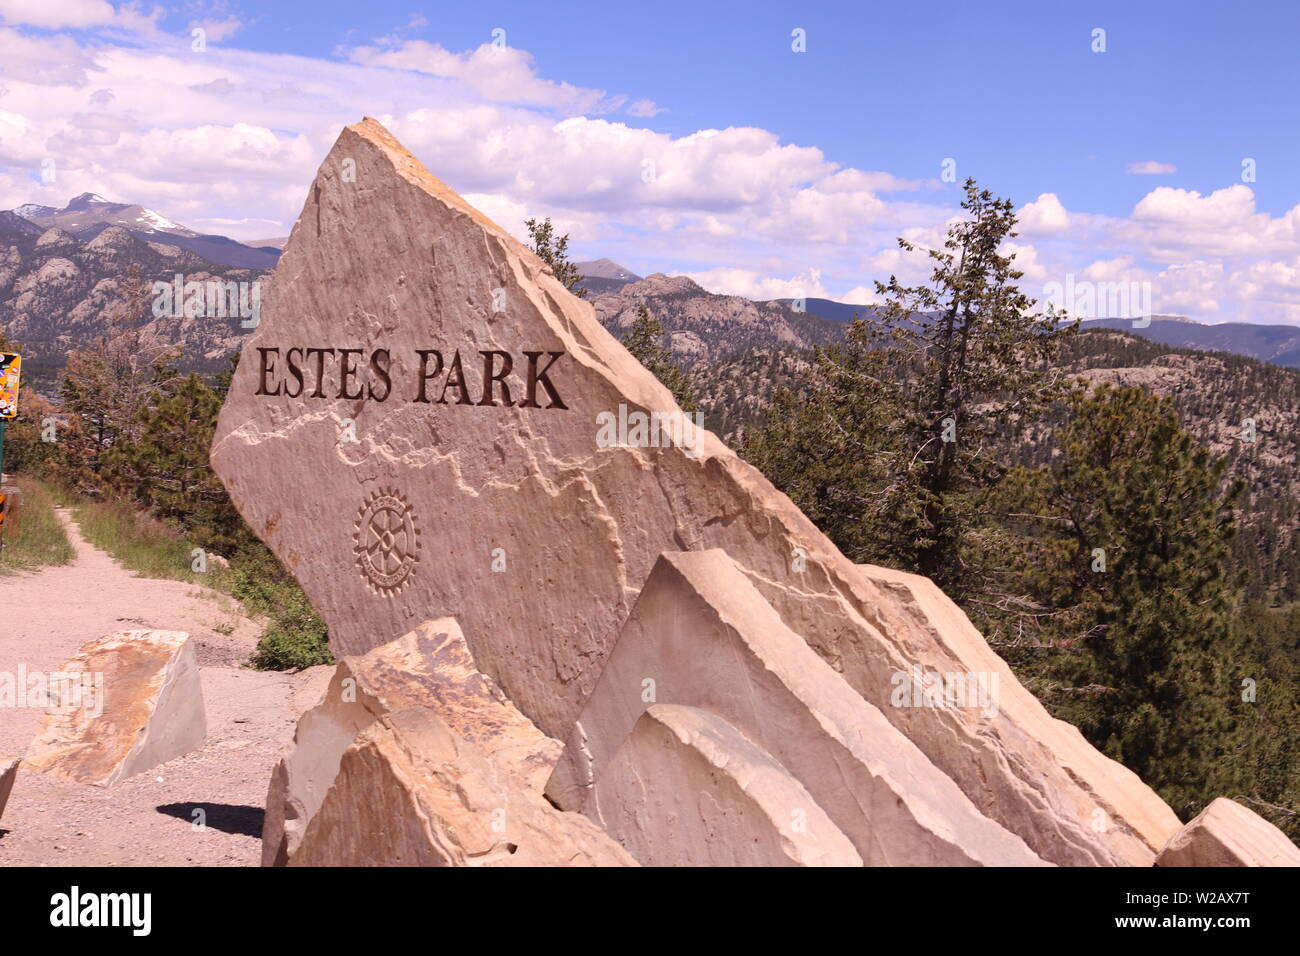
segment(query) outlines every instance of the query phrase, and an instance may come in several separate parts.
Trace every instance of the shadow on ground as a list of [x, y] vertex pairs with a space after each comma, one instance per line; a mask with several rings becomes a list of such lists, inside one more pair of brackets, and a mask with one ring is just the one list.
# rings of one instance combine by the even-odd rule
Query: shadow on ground
[[[192, 824], [200, 822], [206, 826], [231, 834], [260, 838], [263, 826], [264, 810], [259, 807], [198, 802], [161, 805], [155, 808], [158, 812], [178, 818]], [[201, 816], [196, 816], [195, 810], [202, 810]]]

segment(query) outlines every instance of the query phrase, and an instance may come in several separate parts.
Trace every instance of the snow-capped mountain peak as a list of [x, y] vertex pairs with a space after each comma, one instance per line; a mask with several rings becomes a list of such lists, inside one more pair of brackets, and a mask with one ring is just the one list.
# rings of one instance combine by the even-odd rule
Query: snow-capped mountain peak
[[136, 220], [142, 225], [157, 230], [175, 230], [185, 228], [148, 208], [143, 208]]
[[60, 211], [53, 207], [32, 203], [28, 203], [17, 207], [11, 211], [17, 215], [29, 219], [38, 217], [51, 215]]

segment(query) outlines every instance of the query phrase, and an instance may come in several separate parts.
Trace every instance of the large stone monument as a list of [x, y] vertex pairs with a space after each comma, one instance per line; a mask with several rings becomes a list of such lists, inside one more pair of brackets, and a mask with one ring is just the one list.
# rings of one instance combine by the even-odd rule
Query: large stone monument
[[[312, 183], [256, 329], [245, 344], [213, 444], [212, 462], [246, 520], [293, 573], [328, 624], [337, 656], [360, 656], [434, 619], [455, 617], [476, 664], [541, 731], [570, 747], [554, 783], [555, 800], [574, 811], [618, 799], [619, 779], [594, 776], [607, 764], [632, 781], [652, 739], [694, 764], [676, 779], [695, 779], [729, 747], [754, 769], [774, 758], [793, 778], [760, 793], [728, 781], [728, 805], [758, 811], [770, 858], [787, 822], [770, 819], [778, 795], [806, 791], [866, 860], [932, 862], [1148, 865], [1180, 826], [1172, 811], [1135, 775], [1089, 746], [1075, 728], [1049, 717], [955, 606], [923, 578], [853, 565], [779, 491], [711, 434], [685, 424], [669, 392], [599, 325], [590, 306], [568, 292], [536, 256], [433, 176], [378, 123], [368, 119], [343, 131]], [[659, 701], [710, 715], [688, 726], [684, 711], [656, 711], [641, 725], [648, 702], [615, 699], [638, 690], [601, 681], [652, 570], [665, 554], [713, 550], [779, 635], [755, 635], [713, 613], [714, 642], [745, 642], [749, 661], [709, 672], [719, 681], [751, 681], [765, 655], [778, 654], [786, 676], [754, 691], [778, 695], [755, 708], [809, 734], [814, 759], [792, 768], [740, 710], [717, 713], [737, 687], [665, 688]], [[373, 723], [347, 747], [336, 784], [364, 792], [359, 774], [406, 738], [432, 740], [441, 733], [409, 717]], [[654, 661], [656, 642], [669, 642], [687, 656], [662, 669], [670, 682], [690, 674], [691, 632], [668, 609], [640, 618], [629, 660]], [[889, 793], [916, 840], [873, 849], [870, 820], [851, 812], [857, 786], [883, 805]], [[993, 697], [954, 703], [898, 694], [900, 674], [967, 682]], [[843, 842], [778, 851], [794, 862], [846, 859]], [[808, 695], [829, 694], [837, 718], [814, 730], [809, 715], [822, 713]], [[682, 592], [699, 591], [711, 572], [688, 561]], [[341, 820], [348, 795], [312, 797]], [[618, 725], [590, 727], [586, 712], [618, 715]], [[873, 735], [851, 736], [853, 713], [874, 727]], [[601, 751], [580, 754], [588, 735]], [[446, 721], [436, 699], [426, 709]]]

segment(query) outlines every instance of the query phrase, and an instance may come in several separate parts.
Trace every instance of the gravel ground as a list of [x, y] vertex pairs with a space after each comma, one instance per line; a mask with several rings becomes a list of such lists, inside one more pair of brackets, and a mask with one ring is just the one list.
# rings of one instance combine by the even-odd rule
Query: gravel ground
[[[108, 788], [81, 785], [21, 770], [0, 822], [0, 865], [259, 865], [260, 831], [269, 774], [282, 749], [291, 741], [298, 715], [319, 701], [333, 668], [320, 666], [295, 674], [254, 671], [241, 666], [254, 649], [260, 630], [229, 597], [189, 583], [141, 578], [86, 542], [67, 513], [58, 511], [77, 553], [71, 565], [0, 578], [0, 671], [55, 672], [88, 641], [127, 627], [187, 631], [197, 644], [208, 729], [205, 747]], [[0, 707], [0, 762], [22, 755], [38, 730], [42, 711], [31, 708]], [[202, 808], [206, 826], [196, 827], [194, 808]]]

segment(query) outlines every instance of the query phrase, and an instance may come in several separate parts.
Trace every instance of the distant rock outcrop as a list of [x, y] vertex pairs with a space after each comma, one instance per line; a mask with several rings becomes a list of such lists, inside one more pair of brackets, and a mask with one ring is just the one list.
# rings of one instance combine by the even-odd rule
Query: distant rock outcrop
[[58, 227], [83, 241], [91, 240], [107, 228], [121, 229], [143, 241], [192, 252], [219, 266], [262, 270], [273, 268], [278, 259], [278, 249], [241, 243], [223, 236], [199, 233], [141, 205], [112, 202], [92, 193], [84, 193], [72, 199], [63, 209], [33, 204], [18, 207], [11, 212], [43, 229]]
[[[102, 337], [121, 331], [140, 331], [142, 343], [155, 347], [177, 347], [182, 366], [207, 371], [219, 371], [247, 333], [244, 316], [209, 314], [186, 315], [179, 308], [157, 315], [153, 283], [174, 284], [179, 274], [185, 283], [235, 282], [268, 284], [261, 271], [221, 266], [175, 246], [148, 242], [122, 226], [103, 226], [82, 239], [55, 225], [44, 230], [11, 213], [0, 213], [0, 327], [11, 340], [23, 344], [25, 384], [50, 393], [69, 350], [91, 347]], [[126, 294], [135, 268], [148, 293], [142, 314], [129, 315]]]
[[688, 277], [655, 274], [594, 295], [590, 301], [601, 324], [616, 336], [621, 336], [637, 318], [639, 305], [645, 305], [650, 315], [659, 320], [671, 340], [675, 359], [687, 368], [740, 355], [755, 348], [789, 347], [804, 348], [834, 343], [843, 339], [844, 327], [841, 323], [795, 310], [786, 302], [758, 302], [747, 298], [709, 293]]

